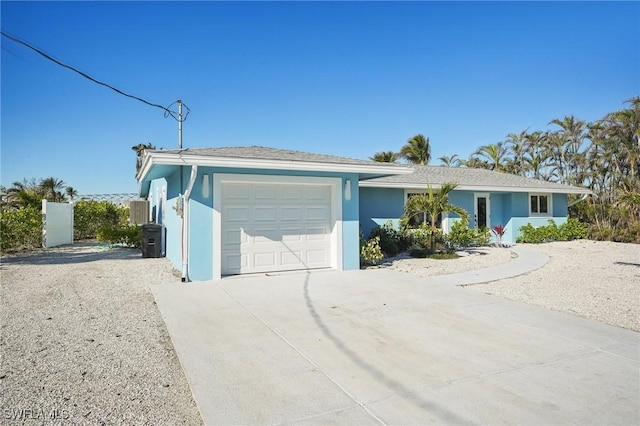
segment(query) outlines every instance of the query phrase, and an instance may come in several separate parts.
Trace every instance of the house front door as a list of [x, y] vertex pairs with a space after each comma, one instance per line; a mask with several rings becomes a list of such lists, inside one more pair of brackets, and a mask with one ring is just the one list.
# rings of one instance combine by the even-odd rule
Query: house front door
[[483, 227], [490, 228], [490, 198], [489, 194], [485, 193], [475, 193], [474, 214], [475, 227]]

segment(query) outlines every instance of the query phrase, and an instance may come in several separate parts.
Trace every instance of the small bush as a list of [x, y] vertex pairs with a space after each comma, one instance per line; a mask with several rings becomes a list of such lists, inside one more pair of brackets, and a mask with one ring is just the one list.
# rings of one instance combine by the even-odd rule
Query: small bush
[[588, 229], [587, 225], [576, 219], [570, 218], [567, 222], [558, 227], [553, 219], [548, 219], [548, 225], [536, 227], [529, 223], [520, 227], [520, 236], [515, 240], [519, 243], [533, 243], [535, 244], [554, 241], [565, 241], [586, 238]]
[[381, 261], [384, 257], [384, 256], [379, 243], [381, 239], [377, 236], [366, 241], [361, 237], [360, 246], [360, 252], [361, 264], [366, 265], [375, 265]]
[[108, 201], [80, 200], [74, 204], [74, 239], [79, 239], [96, 238], [99, 229], [106, 226], [116, 227], [123, 223], [127, 223], [129, 211], [128, 207], [118, 206]]
[[17, 250], [38, 248], [42, 246], [42, 215], [41, 210], [33, 207], [22, 207], [12, 210], [0, 210], [0, 251], [4, 252]]
[[416, 258], [426, 258], [429, 252], [426, 248], [419, 246], [413, 246], [408, 249], [408, 253], [411, 257]]
[[485, 228], [469, 228], [467, 222], [463, 220], [459, 220], [454, 222], [447, 236], [448, 240], [453, 247], [460, 248], [465, 248], [471, 246], [483, 246], [489, 244], [491, 238], [489, 229]]
[[117, 226], [104, 225], [97, 230], [97, 237], [98, 241], [112, 245], [115, 244], [121, 244], [129, 247], [142, 248], [142, 227], [137, 225], [121, 224]]
[[379, 237], [379, 242], [381, 249], [385, 256], [390, 257], [396, 256], [400, 252], [406, 250], [411, 244], [411, 239], [409, 235], [394, 229], [392, 222], [390, 220], [382, 226], [377, 226], [370, 232], [369, 240], [376, 237]]

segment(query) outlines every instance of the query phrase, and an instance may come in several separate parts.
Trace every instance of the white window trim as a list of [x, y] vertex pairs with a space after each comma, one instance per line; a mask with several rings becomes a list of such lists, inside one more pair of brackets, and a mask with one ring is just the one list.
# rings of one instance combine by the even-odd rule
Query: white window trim
[[[553, 217], [553, 197], [551, 193], [537, 192], [529, 192], [527, 199], [529, 211], [529, 217]], [[547, 196], [547, 213], [537, 213], [532, 211], [531, 200], [532, 195], [538, 197], [543, 196]], [[540, 204], [538, 199], [538, 209]]]

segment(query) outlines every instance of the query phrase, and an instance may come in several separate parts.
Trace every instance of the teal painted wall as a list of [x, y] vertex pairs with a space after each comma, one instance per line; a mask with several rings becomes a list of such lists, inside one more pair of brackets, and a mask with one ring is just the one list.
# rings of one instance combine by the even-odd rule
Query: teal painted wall
[[[549, 218], [529, 218], [529, 193], [522, 193], [490, 192], [490, 227], [500, 224], [506, 227], [502, 242], [514, 243], [520, 234], [519, 227], [530, 222], [536, 226], [546, 225]], [[374, 188], [360, 188], [360, 222], [366, 238], [374, 226], [383, 224], [391, 219], [396, 225], [403, 212], [404, 200], [404, 189]], [[463, 208], [469, 212], [470, 225], [474, 227], [474, 206], [475, 200], [473, 191], [453, 191], [449, 197], [450, 202]], [[567, 210], [567, 194], [552, 194], [552, 209], [554, 221], [559, 225], [566, 222]], [[454, 214], [450, 214], [448, 230], [459, 217]], [[497, 242], [497, 237], [492, 233], [492, 240]]]
[[[234, 173], [264, 175], [321, 177], [341, 178], [341, 184], [343, 237], [342, 242], [342, 263], [345, 270], [360, 269], [359, 252], [359, 207], [358, 174], [352, 174], [301, 172], [292, 172], [273, 170], [256, 170], [203, 167], [199, 167], [188, 206], [189, 224], [189, 279], [195, 281], [210, 280], [215, 274], [213, 262], [214, 238], [219, 238], [214, 235], [213, 184], [213, 173]], [[167, 195], [168, 201], [165, 208], [166, 246], [166, 256], [178, 270], [182, 270], [181, 235], [181, 218], [173, 208], [180, 194], [184, 193], [190, 177], [191, 167], [175, 167], [173, 172], [164, 179], [155, 179], [150, 186], [149, 194], [154, 194], [156, 186], [166, 179]], [[351, 199], [346, 201], [344, 188], [348, 179], [351, 183]], [[209, 175], [209, 187], [208, 194], [203, 193], [203, 175]], [[182, 183], [180, 177], [180, 168], [182, 175]]]
[[365, 238], [368, 238], [373, 228], [384, 225], [387, 221], [391, 220], [396, 228], [398, 227], [399, 218], [403, 215], [404, 205], [404, 190], [393, 188], [374, 188], [364, 187], [360, 189], [360, 200], [359, 205], [360, 209], [359, 222]]
[[357, 174], [342, 175], [342, 181], [341, 188], [344, 188], [347, 178], [351, 183], [351, 200], [345, 200], [345, 191], [342, 189], [343, 206], [342, 210], [343, 222], [343, 270], [356, 270], [360, 268], [359, 231], [359, 214], [360, 210], [359, 203], [359, 187], [358, 183], [359, 177]]

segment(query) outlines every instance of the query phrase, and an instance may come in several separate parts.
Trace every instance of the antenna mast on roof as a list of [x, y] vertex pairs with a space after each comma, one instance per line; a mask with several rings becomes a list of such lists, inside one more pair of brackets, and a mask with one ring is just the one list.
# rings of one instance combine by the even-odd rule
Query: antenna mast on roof
[[179, 98], [177, 101], [178, 105], [178, 148], [182, 150], [182, 125], [183, 121], [182, 108], [182, 102]]

